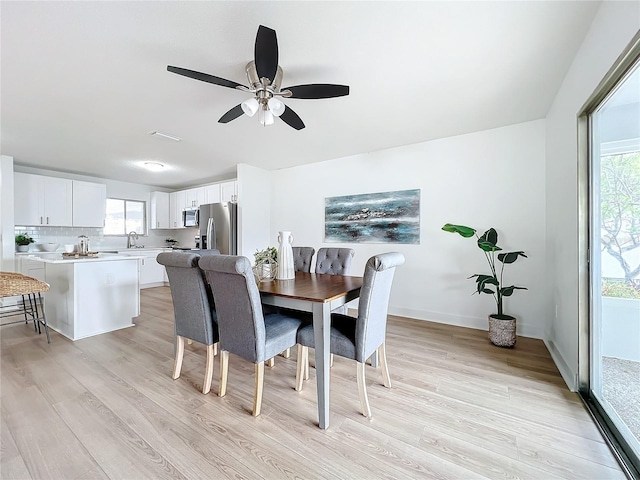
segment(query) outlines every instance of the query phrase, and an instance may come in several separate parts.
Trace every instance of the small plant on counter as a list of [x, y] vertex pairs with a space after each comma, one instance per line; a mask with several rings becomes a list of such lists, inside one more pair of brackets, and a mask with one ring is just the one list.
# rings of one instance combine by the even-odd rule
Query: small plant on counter
[[22, 234], [20, 234], [15, 236], [15, 243], [20, 246], [27, 246], [34, 242], [34, 239], [31, 237], [26, 233]]
[[165, 241], [168, 245], [172, 247], [178, 244], [179, 243], [178, 241], [174, 239], [169, 237], [170, 238], [166, 238]]

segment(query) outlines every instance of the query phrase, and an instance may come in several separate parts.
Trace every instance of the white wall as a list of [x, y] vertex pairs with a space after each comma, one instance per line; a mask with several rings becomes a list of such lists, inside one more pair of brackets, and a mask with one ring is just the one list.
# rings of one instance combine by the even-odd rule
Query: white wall
[[0, 271], [14, 271], [15, 238], [13, 225], [14, 221], [13, 201], [14, 197], [13, 177], [14, 173], [13, 158], [5, 155], [0, 155], [0, 244], [1, 254]]
[[466, 224], [482, 231], [494, 226], [499, 234], [499, 245], [508, 250], [524, 250], [529, 257], [507, 267], [505, 279], [508, 283], [529, 287], [528, 291], [517, 292], [506, 301], [505, 312], [518, 316], [518, 333], [526, 336], [541, 337], [546, 320], [544, 260], [545, 256], [544, 181], [544, 120], [539, 120], [496, 129], [281, 170], [274, 172], [271, 211], [271, 245], [277, 245], [277, 231], [290, 229], [294, 236], [294, 245], [315, 247], [348, 245], [324, 243], [324, 197], [412, 189], [421, 189], [421, 245], [375, 244], [348, 244], [356, 250], [352, 272], [361, 274], [368, 257], [384, 251], [399, 251], [405, 255], [407, 262], [397, 270], [390, 305], [390, 313], [487, 330], [487, 315], [496, 311], [491, 295], [471, 296], [475, 283], [465, 278], [474, 273], [485, 273], [488, 269], [484, 256], [473, 241], [440, 230], [445, 223]]
[[[545, 326], [545, 336], [549, 348], [569, 388], [575, 388], [578, 369], [578, 285], [579, 269], [578, 248], [577, 117], [586, 101], [640, 28], [640, 2], [603, 2], [600, 7], [591, 27], [569, 70], [546, 119], [546, 249], [549, 254], [545, 257], [550, 301], [544, 315], [552, 320]], [[557, 307], [557, 318], [553, 319]]]
[[238, 233], [240, 240], [238, 247], [238, 254], [246, 256], [253, 262], [253, 253], [257, 250], [264, 250], [269, 244], [271, 196], [271, 184], [272, 172], [245, 164], [238, 164], [237, 169], [238, 197], [238, 210], [239, 224]]

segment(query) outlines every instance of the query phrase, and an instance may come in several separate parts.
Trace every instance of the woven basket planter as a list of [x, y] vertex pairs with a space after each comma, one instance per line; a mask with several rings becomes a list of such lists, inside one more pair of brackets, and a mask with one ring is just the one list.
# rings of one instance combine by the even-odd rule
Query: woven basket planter
[[496, 313], [488, 317], [489, 323], [489, 340], [495, 345], [501, 347], [513, 347], [516, 342], [516, 318], [511, 316], [505, 315], [498, 316]]

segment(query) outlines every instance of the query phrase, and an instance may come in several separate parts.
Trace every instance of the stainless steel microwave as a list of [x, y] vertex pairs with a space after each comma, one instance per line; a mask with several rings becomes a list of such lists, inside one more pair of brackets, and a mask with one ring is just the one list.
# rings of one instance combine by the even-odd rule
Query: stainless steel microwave
[[183, 226], [188, 227], [199, 226], [199, 209], [185, 209], [182, 213]]

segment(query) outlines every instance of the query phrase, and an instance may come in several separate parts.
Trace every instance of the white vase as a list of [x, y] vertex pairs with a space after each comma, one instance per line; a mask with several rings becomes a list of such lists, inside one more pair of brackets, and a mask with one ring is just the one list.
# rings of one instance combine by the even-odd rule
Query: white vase
[[283, 280], [294, 279], [295, 275], [293, 253], [291, 245], [293, 241], [293, 237], [289, 231], [280, 231], [278, 237], [279, 246], [278, 253], [278, 265], [276, 279]]

